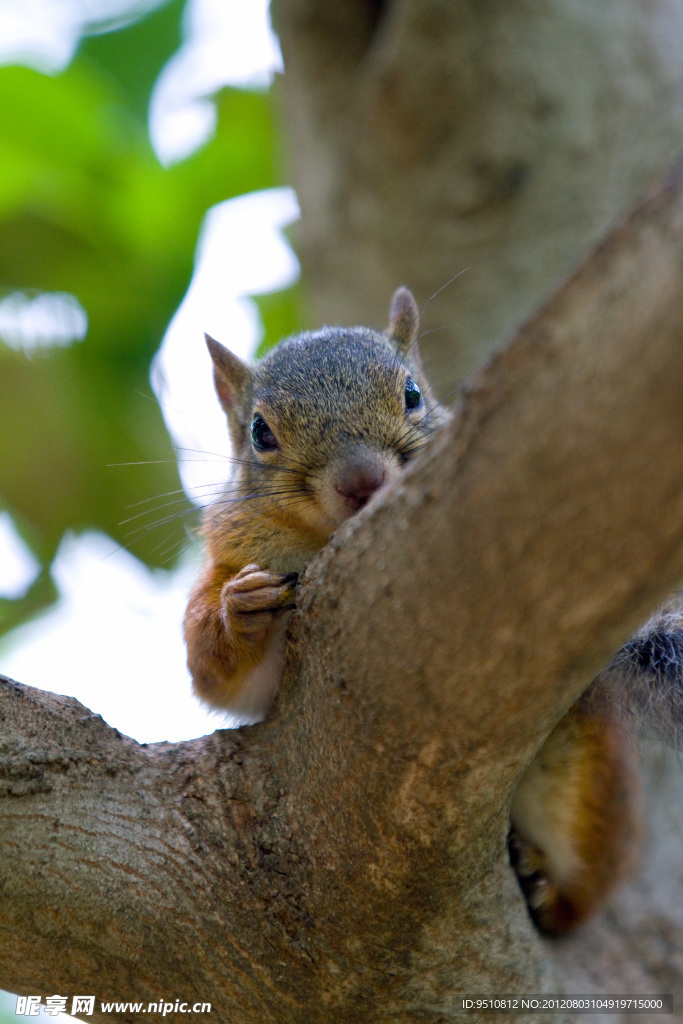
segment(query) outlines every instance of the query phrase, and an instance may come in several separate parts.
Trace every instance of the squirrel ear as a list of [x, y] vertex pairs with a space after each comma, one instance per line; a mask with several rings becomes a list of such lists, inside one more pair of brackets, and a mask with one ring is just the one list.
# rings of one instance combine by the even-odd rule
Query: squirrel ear
[[407, 353], [416, 340], [419, 328], [419, 310], [415, 298], [407, 287], [400, 287], [395, 292], [391, 301], [388, 333], [395, 343], [400, 353]]
[[228, 349], [205, 333], [205, 340], [213, 362], [214, 370], [214, 384], [220, 402], [226, 413], [238, 416], [242, 400], [252, 381], [252, 375], [248, 366], [244, 363]]

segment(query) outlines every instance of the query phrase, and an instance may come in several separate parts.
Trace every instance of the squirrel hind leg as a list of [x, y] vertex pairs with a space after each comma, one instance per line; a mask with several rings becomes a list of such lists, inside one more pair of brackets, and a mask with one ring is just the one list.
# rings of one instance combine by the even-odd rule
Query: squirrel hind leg
[[515, 828], [511, 825], [508, 841], [510, 859], [526, 901], [529, 913], [536, 927], [544, 934], [551, 936], [560, 936], [566, 934], [579, 924], [582, 918], [581, 907], [578, 901], [572, 898], [572, 893], [566, 894], [552, 878], [547, 858], [543, 852], [528, 842]]
[[579, 702], [556, 727], [524, 775], [512, 800], [509, 846], [511, 862], [527, 900], [529, 912], [540, 931], [553, 937], [567, 934], [597, 910], [617, 882], [632, 870], [637, 858], [640, 834], [640, 782], [633, 742], [615, 720], [586, 712]]

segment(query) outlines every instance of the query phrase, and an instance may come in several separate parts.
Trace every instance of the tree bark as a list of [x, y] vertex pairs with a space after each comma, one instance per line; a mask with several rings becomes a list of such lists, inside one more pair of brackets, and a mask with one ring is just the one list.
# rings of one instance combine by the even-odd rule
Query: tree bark
[[423, 304], [456, 275], [467, 272], [424, 308], [425, 356], [431, 379], [442, 396], [531, 315], [679, 152], [683, 130], [683, 6], [671, 0], [525, 0], [521, 3], [471, 0], [274, 0], [273, 11], [286, 65], [281, 91], [289, 139], [290, 163], [303, 214], [296, 238], [316, 323], [383, 323], [388, 295], [401, 283], [410, 286]]
[[[456, 994], [557, 991], [569, 980], [586, 980], [581, 942], [549, 948], [531, 926], [505, 853], [509, 802], [516, 782], [553, 727], [614, 650], [681, 578], [683, 564], [683, 482], [680, 471], [683, 412], [683, 176], [679, 168], [470, 383], [461, 396], [454, 420], [395, 485], [343, 527], [309, 567], [301, 587], [282, 692], [274, 715], [263, 724], [180, 744], [139, 745], [117, 733], [76, 702], [4, 681], [0, 688], [0, 985], [17, 992], [95, 991], [101, 999], [210, 1001], [219, 1020], [242, 1022], [446, 1021]], [[630, 990], [637, 940], [608, 929], [614, 990]], [[664, 971], [638, 965], [650, 991], [681, 983], [681, 969], [670, 959]], [[655, 943], [680, 932], [679, 908], [660, 909]], [[636, 921], [649, 896], [647, 869], [625, 899]], [[586, 934], [600, 936], [609, 915]], [[149, 1021], [147, 1013], [118, 1018]]]

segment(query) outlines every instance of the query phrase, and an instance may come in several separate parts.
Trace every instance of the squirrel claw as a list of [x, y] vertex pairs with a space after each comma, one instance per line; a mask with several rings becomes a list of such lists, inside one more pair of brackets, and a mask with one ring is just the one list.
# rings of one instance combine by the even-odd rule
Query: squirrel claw
[[251, 643], [259, 643], [264, 639], [275, 617], [294, 606], [296, 574], [280, 574], [267, 571], [255, 564], [250, 564], [225, 583], [221, 592], [221, 598], [226, 629]]
[[552, 887], [549, 881], [546, 860], [543, 853], [525, 839], [513, 828], [510, 832], [508, 843], [510, 861], [518, 877], [519, 882], [533, 916], [543, 910], [550, 900]]

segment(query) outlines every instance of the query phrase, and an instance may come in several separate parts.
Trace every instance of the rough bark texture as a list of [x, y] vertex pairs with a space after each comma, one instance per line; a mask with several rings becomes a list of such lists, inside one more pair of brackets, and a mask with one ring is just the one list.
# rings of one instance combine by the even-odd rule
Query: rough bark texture
[[[339, 0], [272, 0], [287, 70], [280, 89], [290, 140], [290, 161], [303, 212], [297, 244], [316, 317], [328, 322], [382, 324], [387, 295], [401, 282], [412, 287], [423, 305], [423, 358], [438, 392], [445, 396], [548, 295], [681, 147], [683, 106], [683, 7], [669, 0], [606, 0], [528, 0], [514, 4], [468, 0]], [[681, 980], [681, 922], [671, 917], [683, 860], [678, 772], [664, 778], [656, 765], [646, 805], [660, 842], [647, 848], [647, 883], [639, 882], [627, 913], [620, 911], [553, 950], [569, 990], [640, 989], [648, 976], [656, 988]], [[640, 547], [641, 532], [623, 547], [626, 560]], [[647, 467], [642, 466], [642, 501], [648, 501]], [[464, 269], [466, 273], [429, 302], [430, 297]], [[585, 492], [577, 488], [575, 515], [580, 515]], [[539, 579], [539, 601], [550, 592]], [[581, 385], [570, 393], [581, 402]]]
[[286, 72], [282, 85], [292, 169], [304, 215], [296, 240], [317, 319], [330, 323], [383, 323], [387, 298], [398, 284], [409, 284], [422, 304], [459, 272], [468, 271], [424, 310], [424, 329], [432, 333], [423, 346], [432, 380], [443, 396], [541, 303], [678, 152], [683, 134], [683, 6], [675, 0], [527, 0], [515, 3], [491, 0], [273, 0], [273, 16], [282, 41]]
[[[252, 1024], [275, 1022], [446, 1021], [455, 993], [536, 991], [587, 980], [585, 935], [609, 944], [610, 977], [595, 973], [591, 987], [619, 991], [681, 989], [681, 965], [670, 955], [661, 967], [656, 957], [680, 936], [679, 908], [651, 901], [652, 866], [669, 868], [673, 895], [681, 890], [681, 868], [658, 849], [619, 904], [572, 944], [551, 948], [536, 936], [506, 857], [507, 809], [516, 781], [553, 726], [616, 647], [681, 578], [683, 565], [683, 483], [680, 466], [683, 419], [683, 186], [679, 172], [609, 239], [514, 340], [471, 381], [453, 422], [396, 486], [345, 526], [309, 568], [301, 594], [284, 687], [275, 715], [262, 725], [181, 744], [142, 746], [121, 736], [77, 703], [4, 681], [0, 686], [0, 985], [17, 992], [96, 991], [100, 998], [152, 1000], [163, 994], [212, 1003], [217, 1020]], [[627, 930], [656, 914], [650, 937]]]

